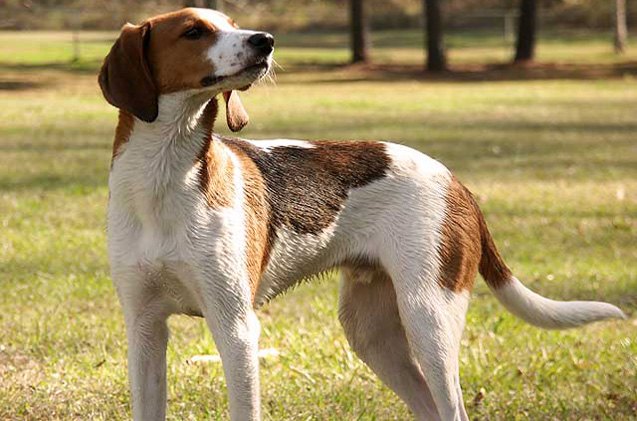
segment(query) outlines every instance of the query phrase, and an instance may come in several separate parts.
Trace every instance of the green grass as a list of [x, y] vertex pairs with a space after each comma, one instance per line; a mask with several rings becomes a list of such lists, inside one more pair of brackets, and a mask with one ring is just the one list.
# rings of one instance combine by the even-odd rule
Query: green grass
[[[509, 52], [495, 36], [458, 34], [450, 38], [452, 63], [459, 72], [436, 79], [405, 73], [334, 67], [348, 58], [342, 34], [281, 36], [276, 56], [285, 70], [279, 72], [277, 86], [262, 85], [242, 95], [252, 120], [243, 137], [387, 139], [409, 144], [443, 161], [476, 193], [501, 251], [518, 277], [537, 291], [555, 298], [609, 300], [621, 306], [631, 317], [629, 321], [601, 323], [573, 331], [549, 332], [530, 327], [505, 312], [480, 281], [474, 293], [461, 350], [461, 376], [468, 412], [477, 419], [636, 419], [637, 413], [637, 87], [634, 50], [626, 58], [615, 58], [605, 37], [593, 36], [574, 38], [545, 37], [540, 46], [540, 58], [569, 68], [493, 70], [470, 66], [508, 59]], [[129, 415], [123, 319], [109, 278], [105, 247], [105, 212], [110, 151], [116, 113], [100, 96], [94, 73], [106, 51], [113, 34], [83, 34], [83, 60], [72, 65], [67, 33], [0, 34], [0, 40], [0, 310], [0, 419], [126, 419]], [[262, 363], [262, 401], [266, 419], [366, 420], [409, 419], [407, 408], [350, 352], [336, 318], [337, 281], [332, 276], [322, 282], [304, 285], [259, 311], [263, 328], [261, 346], [279, 349], [281, 357]], [[170, 321], [172, 337], [169, 347], [169, 415], [171, 419], [226, 419], [227, 405], [221, 367], [215, 364], [191, 365], [186, 362], [192, 355], [214, 353], [215, 346], [202, 320], [174, 316]], [[377, 33], [375, 59], [382, 64], [414, 65], [423, 61], [417, 32]], [[625, 70], [601, 78], [590, 67]]]

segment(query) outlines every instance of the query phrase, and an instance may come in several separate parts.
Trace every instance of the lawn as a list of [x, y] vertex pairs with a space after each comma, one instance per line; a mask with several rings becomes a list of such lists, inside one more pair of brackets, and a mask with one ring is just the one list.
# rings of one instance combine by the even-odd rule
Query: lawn
[[[241, 136], [256, 138], [388, 139], [411, 145], [446, 163], [477, 196], [501, 251], [517, 276], [543, 295], [564, 299], [604, 299], [621, 306], [631, 320], [600, 323], [576, 330], [549, 332], [528, 326], [505, 311], [478, 280], [461, 349], [461, 374], [466, 406], [473, 419], [637, 419], [637, 50], [616, 59], [605, 36], [545, 37], [540, 42], [539, 59], [553, 64], [525, 70], [486, 64], [505, 61], [511, 53], [499, 38], [483, 34], [456, 34], [451, 37], [451, 62], [457, 72], [439, 77], [420, 76], [414, 66], [423, 61], [419, 32], [381, 32], [375, 38], [374, 69], [341, 67], [347, 56], [344, 34], [280, 36], [276, 55], [280, 65], [276, 85], [264, 84], [242, 95], [252, 120]], [[126, 344], [122, 316], [109, 276], [105, 247], [105, 209], [108, 195], [107, 182], [116, 111], [105, 103], [96, 84], [96, 70], [115, 34], [82, 33], [82, 61], [70, 64], [71, 51], [68, 33], [0, 33], [0, 398], [0, 419], [125, 419], [130, 416], [126, 372]], [[263, 417], [275, 420], [371, 420], [410, 419], [407, 409], [350, 351], [336, 319], [338, 281], [334, 275], [319, 282], [304, 285], [259, 310], [262, 326], [261, 347], [280, 350], [280, 356], [261, 363]], [[175, 316], [170, 321], [172, 337], [169, 347], [169, 418], [174, 419], [226, 419], [227, 405], [221, 367], [215, 363], [188, 363], [191, 356], [217, 352], [202, 320]]]

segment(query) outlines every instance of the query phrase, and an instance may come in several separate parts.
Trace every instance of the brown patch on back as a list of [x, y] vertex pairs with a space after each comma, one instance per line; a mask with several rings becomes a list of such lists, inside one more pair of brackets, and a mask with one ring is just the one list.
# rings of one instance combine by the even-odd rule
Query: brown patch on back
[[118, 155], [122, 146], [128, 142], [134, 126], [134, 117], [129, 113], [121, 109], [119, 110], [118, 123], [116, 128], [112, 151], [112, 155], [111, 166], [112, 168], [113, 162]]
[[223, 138], [224, 142], [242, 150], [252, 159], [262, 174], [266, 184], [271, 212], [271, 236], [279, 227], [286, 226], [301, 234], [318, 234], [332, 223], [341, 209], [351, 189], [361, 187], [385, 176], [390, 163], [390, 158], [386, 153], [384, 144], [376, 142], [329, 142], [323, 141], [309, 142], [314, 148], [306, 148], [291, 146], [274, 147], [267, 152], [247, 142], [237, 139]]
[[[274, 147], [267, 152], [241, 139], [221, 138], [222, 142], [240, 157], [244, 174], [248, 224], [248, 243], [252, 256], [248, 256], [250, 263], [251, 279], [256, 279], [257, 268], [260, 276], [265, 269], [279, 229], [286, 227], [300, 234], [319, 234], [335, 220], [352, 188], [361, 187], [384, 176], [391, 160], [385, 153], [385, 144], [373, 142], [310, 142], [315, 148], [303, 148], [290, 146]], [[259, 286], [254, 281], [253, 288]]]
[[455, 292], [472, 289], [481, 256], [480, 233], [480, 222], [476, 211], [479, 212], [476, 207], [469, 191], [452, 176], [446, 195], [446, 213], [441, 232], [441, 243], [439, 249], [441, 263], [441, 271], [438, 281], [440, 285]]

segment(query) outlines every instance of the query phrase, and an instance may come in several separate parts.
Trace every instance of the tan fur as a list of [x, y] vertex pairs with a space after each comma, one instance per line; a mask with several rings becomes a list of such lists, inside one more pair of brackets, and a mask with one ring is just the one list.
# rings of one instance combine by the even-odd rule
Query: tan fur
[[250, 282], [251, 293], [254, 300], [260, 278], [268, 262], [271, 246], [269, 239], [268, 226], [269, 215], [265, 183], [261, 173], [253, 161], [240, 149], [227, 145], [240, 160], [242, 175], [244, 183], [244, 209], [246, 220], [246, 237], [247, 251], [246, 259]]
[[339, 302], [339, 320], [343, 327], [347, 340], [354, 351], [381, 379], [384, 383], [395, 391], [408, 405], [415, 414], [427, 414], [427, 419], [439, 420], [438, 414], [430, 409], [436, 407], [421, 370], [413, 357], [399, 313], [396, 298], [396, 293], [390, 277], [383, 268], [376, 266], [355, 265], [354, 267], [347, 266], [343, 268]]
[[479, 219], [471, 195], [467, 189], [453, 176], [447, 191], [446, 200], [447, 204], [446, 215], [442, 228], [442, 236], [440, 245], [441, 273], [438, 281], [440, 285], [455, 292], [472, 289], [477, 272], [481, 256], [480, 233]]
[[[150, 63], [158, 90], [162, 94], [193, 88], [199, 88], [201, 79], [212, 74], [211, 64], [206, 58], [205, 52], [217, 41], [217, 29], [210, 22], [200, 19], [194, 11], [186, 8], [175, 12], [162, 15], [151, 19], [147, 21], [151, 27], [149, 56]], [[205, 33], [199, 40], [188, 40], [183, 37], [184, 32], [194, 26], [201, 28]]]
[[155, 120], [158, 114], [158, 93], [147, 58], [148, 52], [148, 41], [150, 34], [150, 24], [146, 23], [138, 26], [128, 24], [123, 27], [120, 35], [105, 58], [98, 77], [98, 81], [104, 97], [110, 104], [135, 116], [146, 122], [151, 122]]
[[446, 200], [447, 204], [446, 215], [442, 228], [442, 237], [439, 251], [442, 265], [442, 270], [439, 279], [439, 284], [444, 287], [455, 292], [472, 289], [478, 270], [489, 286], [496, 289], [509, 282], [512, 275], [496, 248], [481, 211], [471, 193], [453, 176], [447, 191]]
[[233, 202], [233, 198], [235, 194], [233, 178], [234, 172], [234, 165], [230, 158], [221, 153], [222, 146], [216, 142], [212, 141], [204, 145], [200, 159], [201, 164], [200, 175], [200, 190], [205, 196], [207, 204], [212, 208], [224, 208], [232, 206]]
[[[214, 74], [214, 67], [206, 57], [206, 53], [217, 41], [217, 28], [206, 20], [201, 19], [193, 9], [183, 9], [176, 12], [161, 15], [145, 21], [138, 25], [125, 24], [119, 37], [104, 61], [98, 79], [102, 92], [109, 103], [132, 114], [145, 121], [151, 122], [156, 119], [158, 112], [158, 95], [189, 89], [201, 88], [201, 80]], [[200, 39], [186, 39], [183, 34], [194, 26], [203, 32]]]
[[199, 160], [202, 166], [200, 173], [200, 189], [206, 196], [207, 203], [211, 208], [230, 207], [236, 195], [233, 178], [235, 169], [232, 162], [226, 155], [228, 149], [240, 160], [240, 169], [244, 185], [244, 209], [246, 221], [246, 262], [249, 276], [251, 292], [254, 299], [259, 281], [268, 259], [270, 246], [268, 239], [268, 208], [265, 184], [260, 172], [254, 163], [242, 150], [213, 139], [213, 125], [218, 112], [217, 100], [213, 99], [207, 105], [203, 113], [201, 123], [208, 137], [208, 141], [205, 145]]
[[223, 96], [226, 103], [226, 118], [227, 124], [231, 131], [236, 132], [241, 130], [249, 121], [249, 117], [242, 103], [238, 93], [235, 91], [228, 91], [223, 93]]
[[482, 254], [479, 266], [479, 272], [491, 288], [497, 289], [512, 281], [512, 273], [504, 261], [495, 245], [492, 237], [488, 229], [482, 213], [478, 210], [480, 233], [480, 237], [482, 245]]
[[117, 156], [122, 146], [128, 142], [134, 126], [134, 120], [133, 116], [129, 113], [125, 111], [120, 109], [119, 112], [118, 123], [116, 128], [114, 140], [112, 150], [112, 154], [111, 167], [113, 162]]
[[207, 204], [212, 208], [222, 208], [232, 206], [234, 196], [236, 193], [234, 190], [234, 166], [230, 157], [223, 153], [223, 145], [213, 140], [212, 135], [213, 124], [217, 113], [217, 104], [215, 100], [211, 100], [205, 108], [200, 122], [206, 132], [207, 140], [204, 144], [200, 153], [198, 160], [201, 166], [199, 175], [200, 179], [199, 189], [205, 196]]

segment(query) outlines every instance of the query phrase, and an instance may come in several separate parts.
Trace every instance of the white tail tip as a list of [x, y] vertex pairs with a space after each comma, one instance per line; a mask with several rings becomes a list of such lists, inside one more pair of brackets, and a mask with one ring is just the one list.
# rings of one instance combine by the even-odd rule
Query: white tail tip
[[579, 326], [597, 321], [608, 319], [627, 319], [626, 315], [617, 307], [608, 303], [592, 301], [557, 301], [546, 298], [525, 287], [517, 278], [513, 277], [509, 282], [493, 291], [498, 299], [510, 312], [533, 325], [548, 329], [564, 329]]

